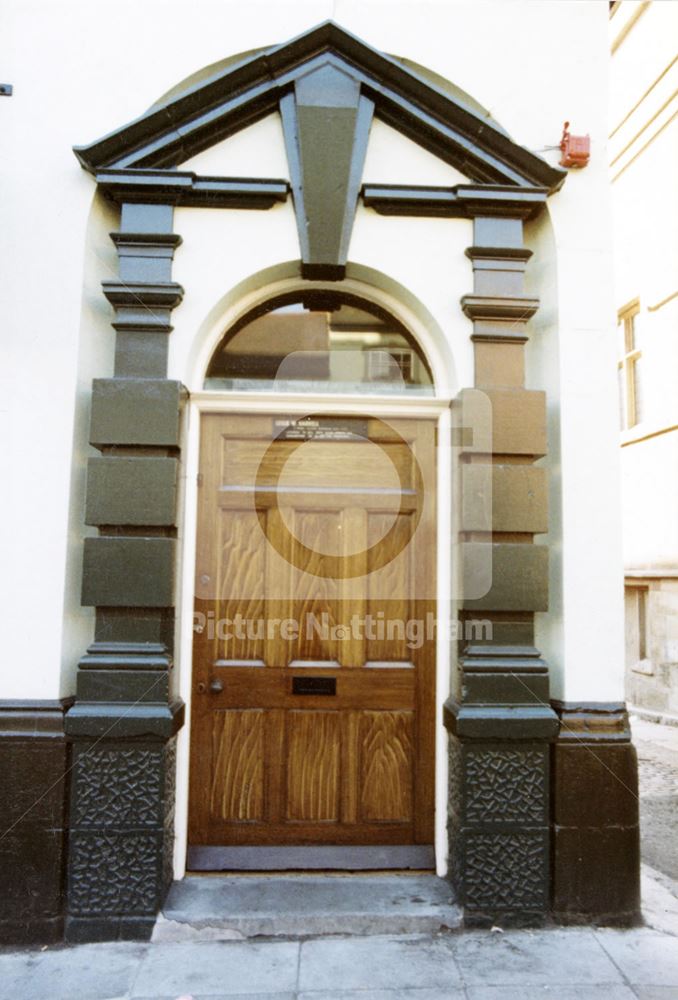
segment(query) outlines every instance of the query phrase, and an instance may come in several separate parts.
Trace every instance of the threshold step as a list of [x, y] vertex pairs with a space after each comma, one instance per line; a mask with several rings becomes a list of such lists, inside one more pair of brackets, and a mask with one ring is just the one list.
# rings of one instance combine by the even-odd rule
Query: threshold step
[[174, 884], [155, 926], [152, 941], [234, 940], [258, 936], [285, 937], [340, 935], [422, 934], [461, 928], [462, 910], [456, 905], [450, 883], [434, 875], [409, 874], [376, 876], [358, 875], [305, 875], [189, 876]]

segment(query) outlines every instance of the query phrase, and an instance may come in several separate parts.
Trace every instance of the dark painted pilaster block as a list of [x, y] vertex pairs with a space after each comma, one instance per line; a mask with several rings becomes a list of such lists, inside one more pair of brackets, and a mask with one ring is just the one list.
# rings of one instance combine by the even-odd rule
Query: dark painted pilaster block
[[81, 660], [77, 681], [77, 696], [79, 701], [134, 704], [138, 702], [167, 704], [169, 700], [169, 671], [106, 669], [84, 669]]
[[119, 644], [136, 643], [153, 646], [159, 645], [171, 652], [173, 648], [175, 625], [174, 608], [165, 608], [98, 607], [95, 624], [95, 642], [103, 644]]
[[548, 528], [548, 500], [546, 474], [546, 469], [523, 464], [475, 463], [462, 465], [462, 490], [461, 531], [478, 531], [544, 533]]
[[94, 525], [111, 525], [170, 526], [175, 524], [178, 465], [176, 458], [158, 457], [105, 456], [90, 459], [88, 465], [85, 524]]
[[633, 925], [640, 920], [640, 846], [637, 761], [635, 749], [631, 743], [628, 719], [624, 704], [580, 704], [556, 702], [555, 706], [560, 720], [560, 731], [554, 747], [552, 767], [553, 887], [552, 905], [554, 918], [563, 924], [582, 924], [594, 922], [611, 925]]
[[174, 575], [176, 540], [171, 538], [105, 536], [85, 539], [83, 569], [82, 604], [105, 607], [168, 607], [174, 605]]
[[115, 362], [115, 371], [116, 377], [124, 378], [128, 377], [163, 378], [167, 368], [168, 351], [169, 345], [167, 333], [134, 329], [130, 330], [119, 328], [116, 337]]
[[123, 201], [121, 205], [121, 230], [125, 233], [148, 234], [171, 234], [173, 227], [174, 210], [171, 203], [160, 204]]
[[465, 610], [518, 611], [544, 611], [548, 609], [549, 551], [546, 546], [518, 543], [464, 542], [460, 544], [464, 593], [474, 596], [465, 598], [464, 605]]
[[3, 790], [3, 837], [0, 841], [0, 869], [2, 873], [2, 891], [0, 895], [0, 943], [7, 945], [32, 945], [59, 941], [63, 933], [64, 885], [66, 849], [66, 802], [69, 768], [69, 748], [64, 736], [63, 725], [64, 702], [27, 702], [0, 702], [0, 786]]
[[181, 383], [169, 380], [132, 378], [95, 379], [93, 383], [90, 441], [96, 447], [133, 445], [176, 448], [180, 446], [179, 424], [180, 412], [184, 391]]

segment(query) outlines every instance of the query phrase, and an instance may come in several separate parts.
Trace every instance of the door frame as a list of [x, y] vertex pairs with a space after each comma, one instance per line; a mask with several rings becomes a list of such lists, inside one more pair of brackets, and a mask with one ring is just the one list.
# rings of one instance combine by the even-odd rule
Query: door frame
[[443, 705], [449, 694], [452, 668], [449, 635], [451, 623], [452, 567], [451, 552], [454, 476], [451, 445], [451, 399], [436, 397], [391, 397], [324, 393], [309, 395], [291, 393], [202, 391], [192, 393], [187, 403], [182, 452], [184, 459], [181, 496], [181, 519], [183, 542], [180, 548], [178, 580], [176, 629], [176, 665], [178, 693], [186, 704], [186, 724], [178, 733], [177, 750], [176, 798], [174, 861], [175, 880], [185, 877], [188, 841], [188, 807], [192, 680], [194, 576], [195, 572], [198, 504], [197, 483], [199, 464], [201, 419], [204, 413], [302, 414], [323, 413], [357, 415], [365, 412], [386, 418], [435, 419], [437, 429], [436, 466], [436, 615], [438, 624], [436, 646], [435, 791], [434, 845], [437, 875], [446, 876], [448, 867], [447, 818], [448, 780], [447, 731], [443, 724]]

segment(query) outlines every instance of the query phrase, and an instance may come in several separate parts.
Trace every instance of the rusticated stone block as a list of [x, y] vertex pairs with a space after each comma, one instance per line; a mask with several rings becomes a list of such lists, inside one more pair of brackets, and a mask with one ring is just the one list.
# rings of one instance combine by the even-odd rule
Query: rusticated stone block
[[492, 824], [517, 823], [525, 826], [542, 825], [548, 820], [548, 752], [547, 748], [527, 749], [506, 746], [474, 749], [471, 745], [466, 745], [463, 752], [464, 768], [464, 812], [466, 824]]
[[88, 827], [101, 828], [152, 827], [162, 825], [163, 817], [164, 746], [160, 744], [151, 747], [75, 746], [73, 775], [74, 789], [72, 822], [80, 829]]
[[73, 916], [154, 916], [161, 902], [162, 833], [152, 832], [75, 831], [71, 835], [69, 887], [68, 892], [69, 914]]
[[126, 607], [168, 607], [174, 604], [174, 570], [176, 541], [170, 538], [120, 537], [85, 538], [83, 570], [82, 601], [83, 605]]
[[546, 473], [544, 469], [526, 465], [498, 465], [469, 464], [462, 467], [462, 518], [461, 529], [465, 531], [523, 532], [542, 533], [548, 530], [548, 501], [546, 485]]
[[104, 456], [90, 459], [88, 465], [88, 473], [85, 523], [92, 525], [140, 525], [159, 526], [174, 525], [175, 518], [178, 460], [173, 458], [157, 457]]
[[520, 611], [548, 611], [548, 571], [549, 549], [545, 546], [517, 543], [501, 543], [467, 542], [461, 544], [463, 593], [475, 596], [464, 599], [464, 609], [469, 610]]
[[464, 903], [468, 909], [493, 913], [504, 910], [513, 913], [521, 911], [544, 913], [548, 898], [548, 835], [546, 830], [532, 830], [505, 832], [466, 831], [463, 836]]
[[492, 403], [493, 419], [493, 450], [495, 454], [530, 455], [539, 458], [547, 453], [546, 421], [546, 397], [544, 392], [520, 389], [488, 388], [486, 391]]
[[554, 821], [560, 826], [595, 827], [625, 825], [636, 825], [638, 821], [638, 771], [635, 747], [628, 743], [617, 746], [592, 745], [556, 745], [554, 749], [554, 782], [558, 792], [554, 804]]
[[519, 388], [486, 387], [462, 391], [461, 398], [464, 425], [474, 430], [470, 443], [463, 448], [464, 452], [479, 454], [489, 453], [521, 456], [542, 457], [547, 453], [546, 414], [546, 398], [544, 392]]
[[553, 905], [554, 916], [559, 922], [567, 924], [589, 923], [594, 921], [610, 925], [627, 925], [637, 923], [640, 917], [640, 836], [638, 826], [583, 828], [561, 828], [556, 826], [554, 830]]
[[97, 447], [109, 445], [129, 445], [167, 447], [179, 447], [180, 441], [179, 416], [183, 393], [181, 383], [169, 380], [148, 378], [120, 378], [116, 379], [95, 379], [93, 383], [90, 434], [90, 443]]
[[72, 820], [69, 855], [67, 939], [73, 941], [125, 938], [148, 938], [152, 930], [154, 919], [171, 881], [174, 806], [175, 740], [164, 741], [75, 741], [71, 812]]

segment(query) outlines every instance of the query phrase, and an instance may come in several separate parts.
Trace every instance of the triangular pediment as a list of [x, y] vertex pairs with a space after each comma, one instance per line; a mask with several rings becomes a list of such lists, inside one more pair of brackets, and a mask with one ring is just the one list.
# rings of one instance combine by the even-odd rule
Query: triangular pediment
[[[180, 88], [141, 117], [89, 145], [76, 147], [75, 152], [84, 167], [94, 173], [107, 169], [176, 168], [190, 158], [278, 109], [290, 93], [305, 94], [304, 106], [313, 107], [313, 90], [320, 88], [325, 107], [349, 108], [352, 93], [364, 101], [370, 102], [377, 117], [475, 182], [557, 189], [566, 174], [514, 142], [485, 112], [457, 97], [436, 80], [376, 50], [333, 22], [326, 22], [283, 44], [262, 50], [218, 70], [185, 89]], [[357, 100], [351, 105], [358, 111], [361, 103]]]

